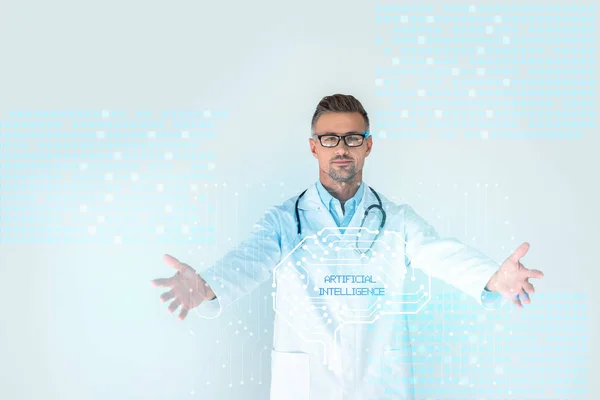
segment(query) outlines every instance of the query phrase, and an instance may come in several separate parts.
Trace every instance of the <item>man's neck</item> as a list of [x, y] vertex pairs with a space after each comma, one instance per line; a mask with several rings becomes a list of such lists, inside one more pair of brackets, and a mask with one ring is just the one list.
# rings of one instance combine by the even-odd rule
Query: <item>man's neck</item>
[[338, 182], [333, 180], [330, 176], [325, 174], [325, 175], [320, 177], [321, 183], [330, 194], [335, 198], [339, 200], [342, 206], [342, 210], [346, 201], [355, 196], [362, 182], [362, 174], [357, 174], [351, 181], [345, 182]]

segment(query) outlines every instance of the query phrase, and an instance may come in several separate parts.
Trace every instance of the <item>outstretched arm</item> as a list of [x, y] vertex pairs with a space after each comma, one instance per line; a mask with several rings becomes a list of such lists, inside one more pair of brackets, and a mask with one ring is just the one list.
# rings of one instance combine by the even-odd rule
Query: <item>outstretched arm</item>
[[499, 264], [481, 252], [453, 238], [441, 238], [434, 228], [415, 212], [413, 208], [407, 205], [402, 205], [403, 215], [406, 257], [409, 265], [419, 269], [454, 286], [474, 299], [486, 309], [494, 309], [503, 307], [508, 300], [495, 291], [495, 287], [485, 289], [492, 276], [499, 270]]
[[201, 315], [218, 315], [224, 309], [240, 298], [246, 295], [271, 278], [272, 269], [281, 261], [281, 232], [278, 212], [275, 207], [270, 207], [254, 226], [249, 237], [227, 253], [210, 268], [202, 272], [202, 275], [214, 292], [216, 298], [197, 309]]
[[165, 255], [165, 261], [178, 272], [170, 278], [152, 280], [154, 286], [168, 287], [172, 290], [161, 295], [161, 300], [166, 301], [173, 298], [168, 308], [170, 312], [175, 312], [178, 307], [183, 306], [178, 319], [183, 320], [191, 309], [195, 309], [200, 315], [213, 318], [219, 315], [222, 310], [238, 299], [249, 293], [261, 284], [271, 278], [271, 271], [281, 259], [281, 233], [277, 208], [271, 207], [255, 225], [249, 237], [227, 253], [212, 266], [203, 272], [201, 276], [190, 266], [169, 255]]

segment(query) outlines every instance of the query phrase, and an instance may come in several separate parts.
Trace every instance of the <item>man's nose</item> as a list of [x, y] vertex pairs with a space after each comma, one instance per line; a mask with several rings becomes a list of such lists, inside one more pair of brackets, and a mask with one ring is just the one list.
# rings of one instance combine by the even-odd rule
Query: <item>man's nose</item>
[[348, 148], [346, 145], [344, 140], [342, 138], [338, 144], [335, 149], [335, 153], [340, 155], [347, 154], [348, 152]]

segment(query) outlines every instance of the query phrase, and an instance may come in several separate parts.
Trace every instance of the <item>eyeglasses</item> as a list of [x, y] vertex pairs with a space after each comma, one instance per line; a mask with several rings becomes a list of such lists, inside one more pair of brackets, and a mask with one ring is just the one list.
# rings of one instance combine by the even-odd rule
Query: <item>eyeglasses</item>
[[338, 135], [329, 133], [320, 135], [315, 135], [319, 140], [323, 147], [336, 147], [339, 143], [342, 138], [348, 147], [358, 147], [362, 145], [365, 138], [369, 137], [369, 132], [365, 132], [361, 133], [355, 132], [350, 132], [342, 137]]

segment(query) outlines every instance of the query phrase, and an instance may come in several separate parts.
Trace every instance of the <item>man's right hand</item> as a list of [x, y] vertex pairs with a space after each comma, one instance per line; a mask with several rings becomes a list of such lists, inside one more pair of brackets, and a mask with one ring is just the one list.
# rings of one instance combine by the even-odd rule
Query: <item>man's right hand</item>
[[172, 290], [163, 293], [160, 297], [162, 303], [174, 298], [174, 300], [169, 304], [168, 311], [174, 313], [181, 304], [182, 308], [178, 318], [181, 320], [185, 319], [189, 311], [199, 305], [205, 300], [211, 300], [215, 298], [215, 294], [206, 282], [193, 268], [186, 264], [180, 262], [175, 258], [165, 253], [164, 258], [166, 263], [177, 271], [174, 276], [167, 278], [161, 278], [152, 280], [152, 285], [156, 287], [168, 287]]

